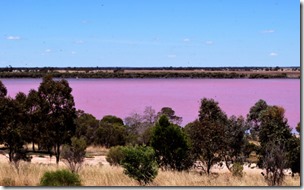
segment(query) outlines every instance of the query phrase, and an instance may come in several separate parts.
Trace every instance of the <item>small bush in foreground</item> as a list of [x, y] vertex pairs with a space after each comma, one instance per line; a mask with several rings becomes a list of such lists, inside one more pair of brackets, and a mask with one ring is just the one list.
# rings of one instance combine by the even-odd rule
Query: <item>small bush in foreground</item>
[[78, 175], [67, 170], [66, 170], [62, 169], [64, 170], [59, 170], [52, 172], [45, 172], [40, 181], [40, 185], [43, 186], [79, 186], [81, 185], [81, 181], [79, 176]]
[[123, 160], [124, 156], [123, 151], [123, 147], [121, 146], [117, 146], [110, 148], [110, 149], [108, 153], [106, 159], [108, 163], [109, 161], [109, 163], [112, 167], [113, 165], [116, 166], [120, 165], [122, 160]]
[[155, 155], [154, 151], [151, 147], [137, 146], [135, 147], [127, 147], [123, 148], [124, 158], [122, 161], [122, 165], [124, 169], [124, 173], [130, 177], [138, 181], [140, 185], [145, 185], [153, 181], [156, 176], [157, 176], [158, 172], [158, 167], [157, 163], [155, 159]]

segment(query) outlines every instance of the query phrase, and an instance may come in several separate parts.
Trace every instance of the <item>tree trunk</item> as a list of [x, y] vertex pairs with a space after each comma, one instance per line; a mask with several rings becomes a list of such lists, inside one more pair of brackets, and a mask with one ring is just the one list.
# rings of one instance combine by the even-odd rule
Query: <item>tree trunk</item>
[[211, 164], [211, 159], [208, 159], [207, 168], [207, 174], [209, 175], [210, 174]]
[[56, 147], [56, 164], [58, 165], [59, 164], [60, 154], [60, 144], [57, 144]]
[[13, 152], [11, 148], [9, 150], [9, 162], [12, 162], [13, 154]]
[[33, 140], [32, 145], [32, 151], [35, 152], [35, 144]]
[[227, 157], [225, 156], [224, 155], [225, 163], [225, 164], [228, 170], [231, 172], [232, 165], [231, 167], [230, 164], [227, 162], [229, 161]]

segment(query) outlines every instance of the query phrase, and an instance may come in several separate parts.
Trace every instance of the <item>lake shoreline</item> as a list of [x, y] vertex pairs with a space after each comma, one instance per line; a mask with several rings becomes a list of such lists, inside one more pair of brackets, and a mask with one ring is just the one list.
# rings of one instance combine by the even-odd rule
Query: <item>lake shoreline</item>
[[188, 68], [184, 67], [180, 68], [171, 67], [167, 68], [133, 68], [117, 67], [111, 68], [80, 68], [76, 67], [60, 68], [44, 67], [46, 68], [0, 68], [0, 78], [41, 78], [46, 75], [51, 75], [55, 78], [126, 78], [134, 78], [138, 79], [145, 78], [152, 79], [156, 78], [165, 79], [170, 78], [175, 79], [180, 78], [201, 79], [205, 78], [210, 79], [259, 79], [277, 79], [281, 78], [290, 79], [300, 79], [301, 76], [300, 67], [288, 67], [284, 68], [274, 67], [238, 67], [208, 68], [204, 67], [192, 68], [193, 67]]

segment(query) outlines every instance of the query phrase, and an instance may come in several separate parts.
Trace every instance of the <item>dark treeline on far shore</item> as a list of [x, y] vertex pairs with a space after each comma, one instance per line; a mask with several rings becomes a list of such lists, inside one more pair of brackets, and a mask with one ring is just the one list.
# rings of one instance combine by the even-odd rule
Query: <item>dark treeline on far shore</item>
[[41, 78], [47, 74], [50, 74], [57, 78], [300, 78], [300, 67], [229, 67], [16, 67], [9, 66], [0, 68], [0, 78]]

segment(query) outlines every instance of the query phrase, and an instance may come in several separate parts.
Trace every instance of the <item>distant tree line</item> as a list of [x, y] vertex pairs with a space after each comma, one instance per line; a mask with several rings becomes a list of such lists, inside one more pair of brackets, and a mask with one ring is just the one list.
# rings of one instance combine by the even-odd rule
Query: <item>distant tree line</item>
[[[151, 107], [146, 107], [143, 113], [133, 113], [128, 116], [124, 120], [115, 116], [108, 115], [99, 120], [92, 115], [76, 109], [72, 93], [72, 89], [67, 81], [63, 79], [54, 80], [51, 76], [44, 76], [38, 90], [31, 89], [28, 95], [20, 92], [13, 98], [7, 96], [7, 89], [0, 80], [0, 144], [5, 145], [1, 149], [7, 152], [10, 162], [22, 159], [30, 160], [28, 154], [37, 152], [56, 156], [57, 164], [62, 156], [72, 163], [76, 160], [83, 161], [83, 151], [87, 145], [100, 145], [110, 148], [111, 155], [107, 158], [111, 164], [120, 164], [128, 168], [125, 172], [134, 177], [141, 183], [148, 183], [151, 178], [137, 178], [138, 172], [135, 166], [144, 164], [152, 170], [153, 176], [157, 174], [154, 162], [163, 170], [187, 171], [193, 167], [200, 167], [202, 171], [209, 175], [213, 166], [223, 162], [232, 173], [240, 174], [235, 170], [245, 163], [254, 151], [258, 156], [258, 167], [266, 169], [265, 178], [270, 185], [280, 185], [284, 177], [283, 169], [291, 168], [292, 173], [300, 173], [300, 139], [293, 134], [284, 115], [284, 108], [277, 106], [268, 105], [264, 100], [260, 100], [250, 108], [247, 118], [234, 116], [228, 117], [215, 100], [205, 98], [201, 100], [198, 112], [198, 120], [188, 123], [185, 127], [181, 127], [182, 117], [176, 115], [174, 110], [169, 107], [163, 107], [158, 113]], [[76, 165], [69, 164], [73, 171], [77, 171]], [[25, 144], [32, 144], [32, 150], [26, 148]], [[295, 128], [300, 134], [300, 122]], [[82, 151], [78, 152], [72, 151], [75, 146]], [[116, 146], [129, 147], [122, 150]], [[66, 150], [64, 155], [60, 155], [63, 149]], [[146, 171], [143, 167], [141, 171]]]
[[[133, 72], [127, 73], [122, 71], [120, 72], [115, 70], [112, 72], [107, 72], [101, 71], [88, 73], [82, 72], [56, 72], [58, 71], [46, 72], [0, 72], [0, 78], [41, 78], [49, 74], [56, 78], [192, 78], [196, 79], [203, 78], [223, 78], [227, 79], [242, 78], [261, 78], [265, 79], [272, 78], [295, 78], [295, 76], [290, 76], [286, 73], [271, 74], [253, 73], [239, 73], [233, 72], [229, 73], [219, 72], [198, 72], [194, 71], [189, 73], [190, 72], [141, 72]], [[297, 78], [301, 78], [298, 76]]]
[[252, 66], [252, 67], [248, 66], [236, 67], [171, 67], [173, 66], [167, 67], [97, 67], [44, 67], [12, 67], [10, 64], [9, 66], [0, 68], [0, 72], [14, 72], [12, 71], [18, 72], [16, 71], [23, 72], [49, 72], [57, 70], [83, 71], [87, 71], [87, 72], [91, 71], [100, 70], [189, 70], [187, 71], [196, 70], [217, 71], [259, 71], [263, 70], [268, 71], [276, 71], [284, 69], [289, 69], [293, 71], [300, 71], [300, 67], [293, 66], [287, 67], [278, 67], [280, 66], [272, 67], [256, 67]]
[[[25, 67], [17, 67], [7, 66], [9, 67], [0, 68], [0, 78], [41, 78], [49, 74], [56, 78], [299, 78], [299, 76], [288, 75], [284, 70], [287, 69], [290, 71], [300, 71], [300, 67], [146, 67], [77, 67], [64, 67], [60, 68], [52, 67], [35, 67], [31, 68]], [[258, 71], [280, 71], [280, 73], [258, 73]], [[136, 72], [124, 72], [130, 70], [134, 71]], [[254, 72], [249, 74], [248, 71]]]

